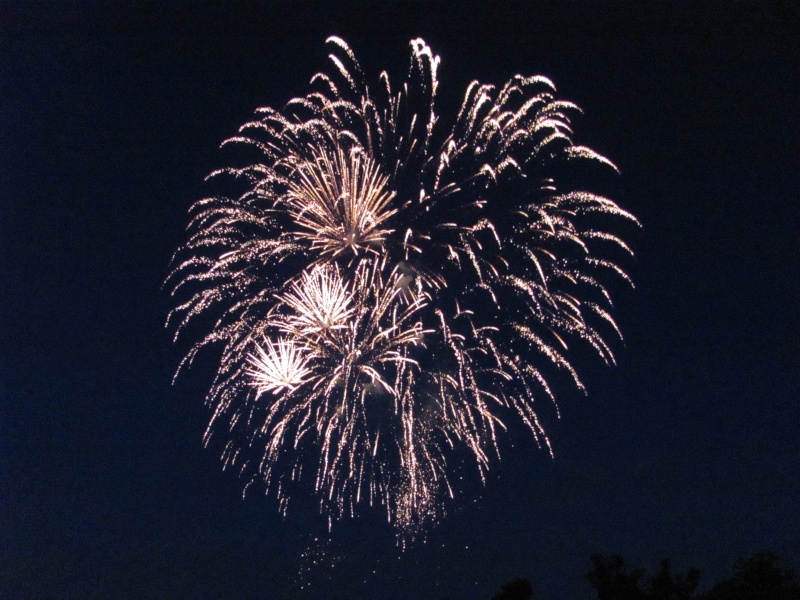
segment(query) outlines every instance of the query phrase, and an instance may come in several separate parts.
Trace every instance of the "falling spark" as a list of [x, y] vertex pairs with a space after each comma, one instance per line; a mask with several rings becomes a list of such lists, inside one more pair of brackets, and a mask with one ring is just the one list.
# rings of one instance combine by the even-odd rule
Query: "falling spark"
[[353, 52], [342, 39], [330, 38], [332, 71], [314, 76], [310, 94], [290, 101], [283, 111], [263, 107], [228, 143], [254, 147], [258, 159], [247, 167], [214, 172], [212, 178], [232, 177], [241, 194], [203, 199], [191, 208], [187, 242], [178, 250], [167, 282], [177, 303], [167, 319], [178, 339], [194, 323], [206, 332], [190, 348], [180, 366], [189, 365], [205, 346], [221, 346], [220, 366], [206, 398], [213, 412], [204, 439], [220, 436], [228, 440], [222, 461], [275, 493], [284, 511], [294, 481], [310, 480], [330, 520], [353, 514], [358, 504], [383, 505], [388, 520], [403, 530], [418, 527], [441, 514], [444, 498], [456, 495], [447, 461], [456, 448], [467, 449], [482, 480], [499, 452], [499, 438], [514, 414], [531, 432], [537, 443], [552, 452], [539, 415], [539, 400], [555, 405], [551, 379], [561, 372], [582, 392], [584, 388], [570, 359], [573, 345], [584, 345], [610, 365], [615, 361], [608, 339], [622, 337], [611, 315], [610, 283], [615, 279], [631, 282], [617, 260], [631, 254], [623, 239], [605, 227], [637, 220], [611, 200], [570, 183], [587, 164], [616, 172], [610, 160], [572, 141], [575, 104], [556, 99], [554, 84], [544, 77], [513, 77], [501, 88], [472, 82], [452, 126], [446, 130], [435, 111], [439, 59], [422, 40], [412, 40], [408, 79], [395, 90], [384, 72], [376, 88], [369, 88]]

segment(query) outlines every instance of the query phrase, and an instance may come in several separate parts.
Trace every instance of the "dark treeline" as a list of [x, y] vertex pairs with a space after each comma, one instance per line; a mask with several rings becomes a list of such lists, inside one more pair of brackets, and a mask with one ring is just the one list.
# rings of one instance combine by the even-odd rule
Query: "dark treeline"
[[[690, 569], [685, 573], [673, 573], [669, 559], [662, 560], [658, 571], [653, 575], [647, 575], [642, 568], [629, 569], [620, 556], [604, 556], [597, 554], [592, 556], [592, 567], [585, 576], [596, 592], [596, 600], [800, 600], [800, 581], [792, 570], [784, 566], [779, 556], [771, 552], [762, 552], [745, 559], [736, 560], [731, 577], [718, 582], [708, 592], [700, 593], [696, 592], [702, 576], [698, 569]], [[504, 585], [491, 600], [535, 600], [532, 583], [525, 579], [517, 579]]]

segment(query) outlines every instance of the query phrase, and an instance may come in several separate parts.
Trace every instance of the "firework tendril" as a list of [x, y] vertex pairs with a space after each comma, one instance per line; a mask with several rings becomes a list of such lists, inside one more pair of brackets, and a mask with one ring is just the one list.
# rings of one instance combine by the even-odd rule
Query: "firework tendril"
[[606, 364], [614, 364], [610, 340], [621, 337], [612, 317], [610, 287], [616, 279], [631, 283], [619, 262], [632, 252], [621, 238], [606, 229], [638, 221], [610, 199], [584, 189], [577, 172], [617, 169], [603, 155], [573, 143], [572, 121], [579, 107], [555, 98], [555, 87], [547, 78], [514, 76], [502, 88], [471, 82], [452, 126], [444, 130], [435, 111], [439, 59], [421, 39], [412, 40], [410, 68], [404, 85], [393, 89], [385, 72], [371, 89], [351, 49], [339, 38], [330, 38], [332, 70], [313, 77], [311, 93], [291, 100], [282, 111], [262, 107], [226, 144], [247, 145], [258, 159], [246, 167], [217, 170], [210, 178], [231, 178], [239, 193], [202, 199], [191, 207], [187, 242], [177, 251], [167, 283], [176, 304], [167, 321], [177, 337], [202, 330], [177, 370], [193, 362], [201, 348], [221, 347], [219, 367], [206, 399], [213, 412], [204, 439], [224, 438], [223, 462], [276, 494], [284, 508], [297, 481], [311, 481], [324, 511], [333, 519], [352, 514], [360, 503], [384, 506], [389, 521], [406, 530], [428, 522], [456, 492], [449, 478], [451, 455], [468, 456], [482, 479], [499, 452], [499, 438], [509, 419], [521, 419], [540, 446], [553, 453], [539, 417], [541, 402], [554, 407], [553, 377], [584, 388], [572, 363], [573, 345], [591, 349]]

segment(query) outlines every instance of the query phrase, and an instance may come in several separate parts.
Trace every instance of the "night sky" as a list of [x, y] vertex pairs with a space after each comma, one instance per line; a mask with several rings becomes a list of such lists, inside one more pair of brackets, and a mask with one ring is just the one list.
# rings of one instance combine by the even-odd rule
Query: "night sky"
[[[517, 576], [530, 579], [537, 600], [593, 597], [584, 577], [591, 553], [620, 554], [632, 565], [655, 569], [660, 558], [669, 556], [677, 569], [700, 568], [704, 587], [729, 574], [735, 558], [773, 549], [800, 569], [800, 346], [799, 342], [800, 54], [792, 29], [800, 20], [793, 3], [656, 3], [644, 12], [634, 3], [451, 3], [439, 5], [364, 2], [347, 9], [325, 9], [270, 2], [249, 6], [119, 3], [2, 2], [0, 11], [0, 598], [264, 598], [487, 599]], [[184, 239], [187, 207], [207, 193], [204, 175], [228, 163], [218, 146], [261, 105], [277, 107], [307, 91], [311, 75], [329, 67], [324, 40], [331, 34], [348, 40], [372, 80], [385, 68], [398, 80], [406, 73], [409, 39], [422, 36], [441, 57], [439, 100], [443, 120], [454, 114], [471, 79], [501, 84], [514, 74], [544, 74], [585, 111], [575, 139], [613, 159], [622, 173], [615, 199], [644, 224], [633, 237], [635, 291], [620, 294], [615, 311], [626, 340], [615, 369], [587, 359], [579, 365], [589, 394], [561, 393], [561, 418], [544, 413], [555, 460], [524, 436], [513, 439], [482, 489], [468, 485], [443, 521], [401, 553], [379, 509], [337, 524], [331, 536], [311, 499], [298, 498], [283, 519], [274, 498], [251, 492], [243, 501], [237, 475], [221, 471], [216, 452], [200, 441], [209, 413], [202, 402], [215, 368], [211, 352], [173, 386], [171, 380], [185, 346], [175, 347], [163, 325], [171, 300], [161, 288], [173, 252]]]

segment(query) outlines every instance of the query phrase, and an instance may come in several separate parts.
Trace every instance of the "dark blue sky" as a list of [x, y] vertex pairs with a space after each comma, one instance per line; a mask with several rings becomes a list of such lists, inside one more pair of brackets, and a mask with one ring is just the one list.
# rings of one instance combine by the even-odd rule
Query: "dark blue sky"
[[[771, 548], [800, 568], [800, 411], [798, 293], [798, 200], [800, 196], [800, 52], [790, 27], [800, 16], [791, 3], [747, 4], [670, 3], [642, 12], [631, 3], [452, 5], [361, 3], [359, 9], [302, 8], [278, 2], [242, 7], [71, 3], [0, 3], [0, 468], [0, 598], [455, 598], [487, 599], [512, 577], [530, 578], [536, 599], [590, 598], [583, 576], [593, 552], [622, 554], [631, 564], [652, 568], [665, 555], [680, 569], [699, 567], [707, 585], [728, 573], [735, 558]], [[324, 39], [333, 33], [349, 41], [370, 77], [385, 69], [404, 74], [410, 38], [422, 36], [441, 57], [440, 114], [453, 113], [469, 80], [501, 83], [514, 74], [544, 74], [585, 111], [576, 139], [614, 159], [623, 175], [616, 199], [645, 225], [634, 238], [636, 290], [616, 303], [627, 345], [615, 370], [587, 362], [583, 369], [589, 396], [561, 395], [562, 420], [545, 419], [556, 453], [554, 461], [521, 436], [492, 472], [484, 490], [469, 490], [425, 540], [400, 553], [377, 510], [337, 526], [330, 541], [312, 503], [299, 500], [282, 519], [272, 498], [252, 494], [242, 501], [240, 484], [200, 442], [208, 415], [202, 401], [212, 373], [212, 356], [172, 387], [170, 381], [180, 356], [162, 325], [170, 303], [160, 288], [173, 251], [183, 239], [186, 209], [205, 192], [203, 176], [226, 162], [217, 146], [260, 106], [276, 106], [306, 91], [309, 77], [327, 66]]]

